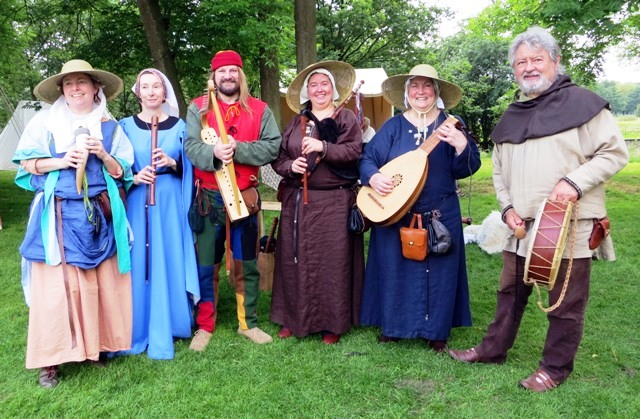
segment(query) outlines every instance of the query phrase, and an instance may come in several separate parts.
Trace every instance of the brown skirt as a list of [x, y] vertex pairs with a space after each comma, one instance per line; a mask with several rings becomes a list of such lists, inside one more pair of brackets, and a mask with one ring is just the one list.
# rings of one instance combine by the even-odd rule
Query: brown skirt
[[[130, 349], [132, 333], [132, 303], [130, 274], [119, 274], [117, 256], [113, 256], [94, 269], [85, 270], [74, 266], [67, 265], [71, 304], [71, 316], [69, 312], [62, 267], [62, 265], [52, 266], [42, 263], [33, 262], [31, 273], [31, 297], [26, 362], [26, 367], [30, 369], [58, 365], [69, 362], [80, 362], [86, 360], [98, 360], [100, 353]], [[76, 342], [76, 346], [72, 348], [72, 334], [70, 324], [70, 316], [73, 320]]]

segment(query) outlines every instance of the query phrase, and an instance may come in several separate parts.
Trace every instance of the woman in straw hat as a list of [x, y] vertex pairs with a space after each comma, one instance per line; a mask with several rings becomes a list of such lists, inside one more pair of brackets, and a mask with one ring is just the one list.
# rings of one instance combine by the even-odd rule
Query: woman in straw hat
[[[362, 132], [352, 111], [344, 109], [335, 114], [337, 104], [345, 100], [354, 86], [355, 70], [349, 64], [337, 61], [326, 61], [311, 65], [299, 73], [289, 87], [286, 99], [291, 109], [301, 113], [290, 122], [284, 132], [279, 154], [272, 166], [283, 179], [279, 193], [282, 209], [277, 245], [270, 320], [281, 325], [279, 337], [286, 338], [294, 335], [300, 337], [320, 332], [324, 343], [333, 344], [357, 322], [364, 266], [362, 236], [347, 232], [348, 215], [356, 197], [352, 189], [357, 180], [357, 165], [362, 145]], [[308, 202], [304, 204], [303, 177], [306, 171]]]
[[[384, 196], [393, 190], [393, 180], [379, 172], [379, 168], [400, 155], [416, 149], [436, 130], [440, 142], [429, 155], [428, 177], [425, 185], [410, 212], [397, 223], [386, 227], [374, 226], [371, 231], [361, 314], [362, 324], [382, 327], [381, 343], [394, 342], [401, 338], [421, 338], [426, 340], [430, 348], [439, 353], [445, 349], [452, 327], [471, 325], [464, 245], [460, 209], [456, 191], [456, 180], [470, 176], [481, 167], [480, 156], [476, 145], [469, 135], [444, 122], [447, 117], [445, 110], [457, 106], [462, 94], [461, 89], [454, 84], [441, 79], [432, 66], [422, 64], [411, 69], [410, 73], [391, 77], [385, 80], [382, 86], [385, 99], [404, 112], [387, 121], [367, 146], [360, 163], [361, 182]], [[399, 228], [409, 225], [413, 213], [421, 213], [425, 219], [437, 210], [441, 213], [440, 220], [450, 231], [454, 244], [447, 255], [428, 255], [425, 261], [415, 261], [402, 257]]]
[[[190, 161], [185, 157], [183, 143], [186, 137], [186, 124], [179, 116], [177, 100], [173, 88], [166, 76], [157, 69], [149, 68], [140, 72], [132, 89], [141, 105], [141, 113], [125, 118], [119, 122], [134, 148], [135, 160], [133, 167], [134, 183], [127, 197], [127, 214], [136, 239], [132, 248], [133, 332], [131, 350], [125, 353], [136, 354], [146, 351], [151, 359], [172, 359], [174, 355], [173, 338], [190, 338], [192, 317], [190, 298], [199, 295], [198, 277], [193, 239], [187, 218], [187, 213], [191, 199], [193, 170]], [[151, 150], [151, 128], [153, 115], [158, 117], [157, 149]], [[155, 182], [155, 206], [147, 206], [149, 185]], [[152, 158], [156, 166], [155, 171], [151, 164]]]
[[121, 93], [123, 82], [112, 73], [96, 69], [84, 60], [72, 60], [64, 64], [61, 72], [40, 82], [34, 90], [35, 95], [52, 104], [51, 108], [40, 112], [29, 122], [19, 142], [13, 160], [21, 166], [15, 180], [19, 186], [35, 192], [26, 233], [20, 252], [26, 263], [24, 280], [26, 301], [30, 305], [26, 368], [40, 368], [39, 384], [48, 388], [56, 386], [58, 365], [69, 362], [98, 361], [101, 352], [129, 349], [131, 340], [131, 292], [129, 242], [125, 210], [118, 188], [130, 185], [133, 151], [129, 140], [107, 111], [106, 102]]

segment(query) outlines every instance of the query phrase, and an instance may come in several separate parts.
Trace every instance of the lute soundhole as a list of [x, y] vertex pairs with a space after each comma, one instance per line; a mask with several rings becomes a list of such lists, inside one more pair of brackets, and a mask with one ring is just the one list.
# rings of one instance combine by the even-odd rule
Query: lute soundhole
[[398, 186], [399, 186], [403, 179], [403, 178], [402, 174], [396, 174], [392, 176], [392, 179], [394, 188]]

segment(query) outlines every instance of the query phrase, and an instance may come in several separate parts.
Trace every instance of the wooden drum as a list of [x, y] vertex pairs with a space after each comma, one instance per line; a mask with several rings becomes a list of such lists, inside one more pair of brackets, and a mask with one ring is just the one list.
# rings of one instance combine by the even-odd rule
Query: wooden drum
[[531, 232], [533, 236], [530, 241], [525, 265], [524, 282], [529, 285], [535, 284], [544, 286], [549, 290], [553, 289], [567, 241], [567, 236], [573, 208], [573, 202], [565, 202], [546, 200], [540, 206]]

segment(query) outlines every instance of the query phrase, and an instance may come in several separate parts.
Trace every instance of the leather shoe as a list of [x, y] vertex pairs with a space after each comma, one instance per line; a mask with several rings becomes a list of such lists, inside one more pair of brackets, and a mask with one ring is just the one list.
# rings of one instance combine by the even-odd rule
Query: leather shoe
[[541, 369], [538, 369], [526, 379], [520, 381], [520, 386], [531, 391], [540, 393], [556, 388], [559, 384], [550, 377], [546, 372]]
[[480, 356], [477, 352], [475, 348], [471, 348], [466, 350], [449, 350], [448, 352], [451, 357], [456, 360], [465, 363], [482, 363], [499, 364], [503, 364], [506, 360], [493, 360], [484, 358]]
[[445, 339], [444, 341], [440, 340], [427, 340], [427, 346], [432, 350], [437, 353], [443, 353], [447, 348], [447, 342]]
[[338, 343], [340, 339], [340, 335], [339, 334], [325, 333], [322, 336], [322, 340], [324, 344], [330, 345]]
[[378, 339], [378, 343], [382, 344], [389, 343], [395, 343], [399, 341], [401, 339], [399, 338], [383, 335], [381, 335]]
[[282, 339], [285, 339], [293, 336], [293, 335], [292, 331], [288, 328], [284, 327], [282, 327], [278, 333], [278, 337]]
[[57, 386], [59, 381], [57, 375], [57, 366], [52, 366], [48, 367], [41, 368], [38, 381], [40, 386], [44, 388], [53, 388]]

